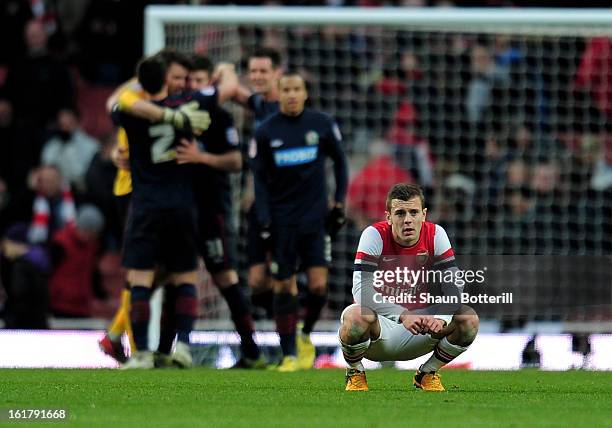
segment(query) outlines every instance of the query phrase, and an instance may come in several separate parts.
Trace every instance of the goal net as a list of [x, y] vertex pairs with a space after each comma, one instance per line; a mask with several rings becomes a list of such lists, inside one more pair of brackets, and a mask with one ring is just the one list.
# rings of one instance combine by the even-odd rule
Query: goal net
[[[498, 319], [595, 320], [610, 319], [610, 258], [612, 243], [612, 85], [612, 15], [611, 11], [471, 9], [467, 10], [315, 8], [155, 7], [147, 9], [146, 44], [147, 54], [164, 47], [209, 55], [214, 61], [233, 61], [244, 76], [247, 54], [259, 46], [275, 47], [283, 54], [284, 67], [301, 71], [309, 84], [310, 105], [334, 116], [342, 131], [350, 165], [350, 183], [347, 212], [350, 222], [333, 245], [334, 261], [330, 272], [329, 303], [324, 316], [333, 321], [351, 300], [353, 261], [360, 233], [365, 226], [383, 219], [386, 193], [391, 184], [401, 181], [417, 182], [425, 189], [429, 219], [445, 227], [461, 263], [462, 254], [468, 264], [480, 257], [478, 263], [507, 265], [502, 275], [521, 299], [521, 305], [499, 305], [485, 313], [486, 317]], [[224, 304], [212, 286], [206, 288], [204, 317], [225, 318]], [[244, 116], [244, 142], [252, 133], [249, 116]], [[245, 233], [241, 233], [241, 257], [245, 257]], [[512, 268], [516, 275], [505, 275]]]

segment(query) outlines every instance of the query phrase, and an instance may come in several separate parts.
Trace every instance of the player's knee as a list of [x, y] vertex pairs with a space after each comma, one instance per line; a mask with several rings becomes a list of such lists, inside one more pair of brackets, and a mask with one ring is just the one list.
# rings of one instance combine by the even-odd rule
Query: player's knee
[[129, 269], [127, 275], [127, 280], [131, 287], [135, 285], [151, 288], [153, 284], [155, 272], [151, 270], [139, 270]]
[[478, 331], [479, 327], [479, 318], [475, 311], [471, 308], [467, 306], [463, 306], [460, 311], [460, 313], [454, 315], [453, 320], [459, 333], [462, 338], [463, 342], [470, 344], [474, 339]]
[[238, 283], [238, 276], [236, 271], [232, 269], [224, 270], [225, 271], [218, 272], [212, 275], [214, 283], [220, 288], [226, 288], [231, 286], [234, 284]]
[[308, 285], [309, 291], [314, 294], [323, 295], [327, 292], [327, 279], [328, 273], [327, 268], [321, 267], [313, 267], [308, 269], [307, 268]]
[[297, 286], [294, 279], [290, 278], [288, 279], [275, 279], [273, 282], [273, 288], [275, 293], [286, 293], [297, 294]]
[[267, 287], [267, 278], [265, 269], [265, 265], [262, 265], [261, 268], [258, 266], [253, 266], [248, 272], [247, 282], [249, 287], [254, 290], [261, 290]]
[[372, 325], [376, 320], [376, 315], [369, 309], [355, 304], [345, 310], [342, 316], [340, 332], [341, 339], [346, 343], [355, 343], [369, 337], [370, 329]]
[[472, 315], [459, 315], [457, 320], [457, 324], [461, 329], [466, 330], [473, 330], [478, 331], [479, 325], [479, 319], [476, 313]]
[[193, 271], [183, 272], [179, 273], [175, 273], [171, 275], [171, 281], [174, 285], [189, 284], [197, 284], [197, 271]]
[[369, 308], [354, 304], [346, 310], [343, 314], [342, 320], [342, 324], [359, 325], [368, 326], [376, 321], [376, 316], [374, 312]]

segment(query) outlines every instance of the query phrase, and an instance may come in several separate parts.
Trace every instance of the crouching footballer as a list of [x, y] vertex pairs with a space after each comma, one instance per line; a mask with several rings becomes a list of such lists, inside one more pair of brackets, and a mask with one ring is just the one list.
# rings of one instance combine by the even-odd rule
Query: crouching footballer
[[[473, 308], [457, 303], [461, 289], [454, 280], [457, 268], [453, 249], [443, 228], [425, 220], [427, 211], [422, 190], [417, 186], [410, 184], [397, 184], [389, 191], [386, 202], [386, 220], [369, 226], [362, 232], [355, 260], [352, 292], [355, 303], [347, 307], [342, 313], [339, 334], [340, 345], [347, 364], [346, 391], [367, 391], [368, 387], [364, 368], [361, 361], [364, 357], [373, 361], [404, 361], [414, 359], [434, 351], [432, 355], [415, 373], [413, 383], [415, 387], [427, 391], [444, 391], [438, 371], [465, 351], [476, 337], [479, 325], [478, 317]], [[442, 298], [431, 303], [422, 301], [435, 287], [423, 279], [435, 272], [442, 273], [436, 277], [441, 279], [435, 286], [439, 296], [456, 296], [457, 298]], [[408, 271], [414, 274], [402, 278], [397, 276]]]

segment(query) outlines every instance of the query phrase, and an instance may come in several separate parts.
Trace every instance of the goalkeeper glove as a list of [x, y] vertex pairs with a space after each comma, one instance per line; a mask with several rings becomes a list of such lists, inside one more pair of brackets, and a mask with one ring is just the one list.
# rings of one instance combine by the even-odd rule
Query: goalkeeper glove
[[337, 205], [329, 211], [326, 221], [326, 228], [330, 236], [333, 240], [337, 235], [346, 222], [346, 218], [344, 210], [342, 206]]
[[196, 100], [183, 105], [177, 109], [165, 108], [162, 122], [171, 124], [176, 128], [180, 130], [186, 130], [190, 128], [194, 134], [198, 134], [208, 129], [211, 122], [209, 112], [199, 110], [199, 104]]

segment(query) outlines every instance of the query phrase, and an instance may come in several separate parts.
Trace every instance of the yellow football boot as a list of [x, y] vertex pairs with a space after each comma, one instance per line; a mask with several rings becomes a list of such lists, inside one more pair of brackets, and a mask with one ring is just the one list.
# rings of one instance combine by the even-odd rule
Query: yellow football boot
[[316, 351], [314, 346], [311, 341], [309, 335], [305, 335], [300, 332], [296, 336], [296, 345], [297, 353], [298, 365], [300, 369], [307, 370], [313, 368], [315, 360], [316, 355]]
[[296, 357], [294, 356], [285, 356], [282, 361], [280, 365], [276, 368], [276, 371], [281, 372], [294, 372], [299, 370], [298, 361]]
[[413, 378], [413, 383], [416, 388], [426, 391], [440, 392], [444, 392], [445, 389], [441, 382], [441, 376], [435, 372], [428, 373], [417, 371]]
[[360, 371], [356, 369], [348, 368], [346, 372], [345, 381], [345, 391], [368, 391], [369, 389], [367, 383], [366, 376], [364, 371]]

